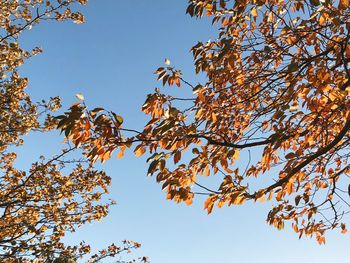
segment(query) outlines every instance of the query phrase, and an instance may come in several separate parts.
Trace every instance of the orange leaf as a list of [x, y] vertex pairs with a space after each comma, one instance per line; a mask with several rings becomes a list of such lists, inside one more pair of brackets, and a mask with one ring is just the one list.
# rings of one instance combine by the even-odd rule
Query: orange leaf
[[349, 7], [349, 0], [339, 0], [339, 3], [338, 8], [343, 10]]
[[346, 48], [346, 57], [349, 58], [350, 58], [350, 45], [348, 44]]
[[145, 149], [145, 148], [140, 145], [136, 147], [134, 151], [135, 155], [138, 157], [144, 154], [146, 150]]
[[244, 203], [245, 201], [245, 197], [243, 195], [237, 196], [237, 199], [236, 197], [233, 203], [235, 205], [240, 205]]
[[290, 195], [293, 191], [293, 183], [289, 182], [286, 184], [287, 193]]
[[204, 209], [206, 209], [209, 215], [212, 211], [215, 200], [215, 197], [211, 196], [212, 197], [208, 197], [205, 202], [204, 205]]
[[122, 146], [124, 147], [121, 147], [119, 152], [117, 156], [117, 159], [121, 159], [124, 155], [124, 150], [125, 152], [126, 147]]

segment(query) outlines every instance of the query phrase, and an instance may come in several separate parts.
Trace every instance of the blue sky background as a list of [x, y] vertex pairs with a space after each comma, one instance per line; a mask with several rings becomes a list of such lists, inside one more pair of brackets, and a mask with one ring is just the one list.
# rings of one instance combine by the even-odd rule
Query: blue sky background
[[[152, 92], [158, 84], [153, 71], [163, 64], [164, 58], [169, 58], [173, 64], [182, 69], [186, 79], [195, 84], [201, 79], [194, 74], [193, 62], [189, 49], [200, 40], [205, 41], [215, 36], [216, 31], [207, 20], [198, 20], [185, 15], [187, 0], [136, 0], [132, 1], [110, 0], [90, 0], [88, 5], [80, 10], [86, 15], [86, 22], [83, 26], [70, 23], [44, 23], [25, 34], [21, 40], [27, 48], [38, 46], [44, 47], [44, 53], [26, 62], [20, 71], [30, 79], [29, 92], [35, 101], [52, 96], [61, 96], [65, 108], [77, 101], [75, 94], [79, 92], [83, 93], [86, 99], [86, 103], [92, 107], [101, 106], [114, 111], [124, 117], [126, 126], [140, 129], [147, 119], [140, 110], [147, 94]], [[165, 200], [165, 195], [153, 177], [146, 177], [147, 165], [144, 158], [137, 158], [129, 154], [124, 159], [118, 160], [114, 157], [101, 167], [114, 179], [109, 196], [117, 201], [118, 205], [113, 207], [109, 216], [101, 222], [85, 226], [67, 238], [68, 242], [78, 242], [84, 240], [95, 248], [102, 248], [111, 243], [126, 239], [131, 239], [142, 243], [142, 249], [136, 254], [149, 256], [152, 263], [188, 263], [192, 262], [209, 263], [223, 262], [246, 263], [256, 262], [263, 263], [286, 262], [347, 262], [348, 255], [349, 235], [342, 235], [337, 231], [327, 235], [327, 245], [319, 246], [314, 240], [306, 239], [300, 240], [290, 227], [282, 231], [278, 231], [265, 223], [266, 216], [273, 203], [255, 204], [247, 204], [243, 206], [217, 209], [209, 217], [203, 209], [203, 199], [198, 198], [192, 206], [181, 205]], [[27, 138], [25, 146], [20, 151], [20, 165], [27, 168], [40, 154], [55, 155], [63, 139], [56, 134], [46, 136], [33, 134]], [[180, 90], [173, 88], [179, 95]]]

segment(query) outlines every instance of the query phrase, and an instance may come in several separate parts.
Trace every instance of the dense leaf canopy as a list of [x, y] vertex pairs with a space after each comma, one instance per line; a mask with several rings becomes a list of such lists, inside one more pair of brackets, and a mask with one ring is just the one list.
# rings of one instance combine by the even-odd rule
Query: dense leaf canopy
[[[84, 223], [102, 219], [108, 214], [109, 204], [99, 202], [101, 198], [106, 192], [111, 180], [105, 173], [94, 169], [84, 157], [75, 160], [71, 154], [78, 148], [68, 144], [57, 156], [47, 158], [42, 157], [31, 165], [30, 171], [26, 171], [16, 168], [15, 164], [17, 148], [23, 144], [24, 136], [30, 132], [48, 132], [57, 126], [57, 120], [52, 117], [52, 113], [61, 107], [59, 98], [55, 97], [39, 103], [34, 103], [26, 91], [28, 79], [20, 76], [17, 69], [29, 58], [41, 52], [40, 47], [29, 51], [22, 49], [18, 39], [24, 30], [29, 30], [44, 20], [54, 20], [58, 21], [71, 20], [79, 25], [85, 20], [82, 14], [72, 10], [81, 4], [85, 4], [87, 0], [46, 1], [38, 0], [13, 0], [0, 2], [0, 159], [0, 262], [74, 262], [77, 258], [90, 252], [90, 246], [84, 243], [74, 246], [67, 246], [60, 241], [66, 233], [73, 231]], [[89, 262], [98, 262], [107, 257], [112, 257], [139, 247], [138, 243], [125, 240], [121, 246], [111, 245], [107, 248], [92, 256]], [[141, 258], [141, 262], [146, 262], [147, 258]]]
[[[148, 174], [153, 175], [167, 193], [167, 198], [190, 205], [195, 195], [207, 195], [205, 206], [209, 214], [215, 206], [240, 205], [247, 201], [270, 200], [276, 204], [267, 217], [268, 223], [282, 230], [286, 221], [290, 221], [294, 230], [300, 236], [315, 236], [319, 243], [325, 243], [324, 232], [339, 227], [344, 234], [347, 228], [342, 220], [349, 207], [348, 189], [350, 128], [350, 41], [350, 9], [348, 0], [333, 1], [263, 0], [238, 0], [234, 1], [216, 0], [190, 0], [187, 11], [193, 17], [209, 16], [218, 32], [217, 39], [204, 43], [200, 42], [191, 48], [196, 72], [206, 75], [206, 83], [194, 84], [187, 82], [181, 71], [169, 65], [169, 61], [155, 72], [164, 86], [178, 86], [192, 92], [192, 97], [180, 98], [173, 97], [168, 89], [158, 89], [147, 97], [141, 110], [150, 116], [150, 121], [139, 131], [122, 127], [122, 117], [101, 108], [90, 110], [82, 103], [75, 104], [65, 115], [59, 116], [59, 126], [73, 142], [84, 150], [93, 163], [98, 159], [106, 161], [114, 150], [119, 149], [118, 157], [122, 157], [125, 149], [134, 145], [134, 152], [138, 157], [146, 152], [150, 153]], [[214, 177], [222, 181], [216, 186], [205, 184], [206, 177]]]

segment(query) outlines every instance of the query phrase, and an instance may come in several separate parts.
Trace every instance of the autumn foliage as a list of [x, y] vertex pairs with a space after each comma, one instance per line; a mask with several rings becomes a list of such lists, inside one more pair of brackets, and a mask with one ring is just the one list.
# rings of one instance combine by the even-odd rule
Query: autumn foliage
[[[204, 205], [209, 214], [214, 207], [240, 205], [248, 201], [271, 201], [274, 205], [267, 217], [267, 222], [281, 230], [288, 221], [299, 236], [315, 236], [319, 243], [325, 243], [324, 233], [329, 229], [340, 228], [342, 233], [346, 233], [346, 226], [342, 220], [349, 208], [349, 186], [350, 99], [350, 9], [348, 0], [333, 1], [259, 0], [216, 1], [212, 0], [190, 0], [186, 12], [193, 17], [209, 16], [218, 32], [217, 39], [204, 43], [200, 42], [192, 47], [195, 71], [206, 76], [206, 83], [194, 84], [187, 82], [180, 71], [169, 65], [159, 68], [156, 73], [163, 86], [178, 86], [191, 92], [193, 96], [181, 98], [172, 97], [169, 88], [158, 89], [147, 97], [141, 110], [151, 118], [141, 131], [122, 127], [122, 117], [100, 108], [90, 110], [82, 103], [74, 105], [65, 115], [59, 116], [59, 126], [77, 147], [81, 147], [93, 163], [99, 159], [103, 161], [109, 159], [113, 151], [118, 150], [118, 158], [122, 157], [125, 149], [133, 145], [136, 157], [149, 152], [149, 175], [154, 175], [167, 194], [167, 199], [190, 204], [196, 195], [207, 195]], [[206, 177], [220, 178], [221, 183], [205, 185]]]
[[[85, 20], [82, 14], [73, 10], [81, 4], [86, 4], [86, 0], [47, 1], [37, 0], [19, 0], [17, 1], [1, 1], [0, 6], [0, 162], [0, 262], [48, 262], [63, 263], [74, 262], [80, 257], [90, 253], [90, 245], [82, 243], [71, 247], [66, 245], [62, 242], [62, 238], [67, 232], [72, 232], [85, 223], [101, 219], [107, 215], [110, 203], [101, 203], [100, 198], [107, 193], [111, 178], [101, 171], [96, 170], [87, 161], [85, 157], [75, 159], [77, 155], [70, 155], [78, 149], [68, 144], [54, 157], [42, 157], [32, 163], [31, 168], [27, 171], [20, 169], [15, 166], [17, 148], [23, 144], [25, 135], [31, 132], [38, 132], [45, 133], [55, 128], [58, 122], [51, 114], [61, 107], [59, 98], [55, 97], [38, 103], [32, 101], [30, 96], [26, 91], [28, 79], [20, 76], [17, 69], [28, 59], [42, 51], [38, 47], [28, 51], [22, 49], [19, 40], [21, 34], [35, 26], [44, 20], [54, 20], [58, 21], [71, 20], [79, 25]], [[125, 241], [119, 247], [113, 244], [91, 257], [89, 262], [97, 262], [108, 257], [112, 257], [139, 247], [138, 243], [130, 241]], [[147, 258], [143, 258], [139, 261], [146, 262]]]

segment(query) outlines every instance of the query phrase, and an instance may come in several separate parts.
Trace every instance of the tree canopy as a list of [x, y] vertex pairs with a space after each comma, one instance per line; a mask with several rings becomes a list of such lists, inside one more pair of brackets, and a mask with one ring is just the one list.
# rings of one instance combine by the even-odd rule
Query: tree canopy
[[[267, 216], [267, 222], [281, 230], [288, 221], [298, 236], [315, 236], [320, 245], [326, 241], [324, 235], [327, 230], [340, 228], [342, 233], [347, 232], [343, 217], [349, 210], [349, 183], [350, 103], [350, 45], [350, 9], [348, 0], [333, 1], [263, 0], [219, 0], [189, 0], [187, 13], [194, 17], [206, 16], [211, 19], [218, 34], [216, 39], [204, 43], [200, 42], [192, 47], [195, 71], [206, 76], [204, 83], [193, 84], [188, 82], [180, 70], [170, 66], [170, 61], [156, 71], [159, 81], [165, 86], [177, 86], [193, 96], [180, 98], [172, 96], [169, 88], [157, 89], [146, 98], [141, 110], [151, 118], [142, 130], [123, 126], [123, 117], [102, 108], [88, 109], [84, 102], [73, 105], [64, 115], [58, 116], [58, 126], [74, 144], [84, 150], [91, 163], [108, 160], [114, 150], [118, 150], [118, 158], [122, 157], [125, 150], [133, 146], [136, 157], [148, 152], [149, 175], [154, 175], [167, 194], [167, 199], [190, 204], [196, 195], [207, 195], [204, 206], [210, 214], [215, 206], [240, 205], [248, 201], [272, 201], [274, 206]], [[214, 177], [222, 181], [217, 185], [205, 185], [206, 177]]]
[[[26, 60], [42, 51], [37, 47], [32, 50], [23, 50], [20, 44], [20, 37], [24, 31], [28, 30], [45, 20], [52, 20], [61, 21], [70, 20], [78, 24], [84, 23], [84, 16], [76, 10], [78, 6], [86, 4], [87, 0], [44, 1], [40, 0], [18, 0], [14, 1], [1, 1], [0, 10], [0, 146], [0, 262], [74, 262], [77, 258], [90, 253], [90, 245], [83, 243], [72, 246], [65, 245], [62, 241], [62, 237], [67, 233], [72, 232], [85, 223], [101, 219], [108, 214], [110, 203], [101, 203], [101, 198], [107, 193], [111, 178], [101, 171], [95, 169], [84, 156], [78, 159], [72, 153], [76, 151], [78, 147], [68, 144], [54, 157], [42, 157], [33, 163], [28, 171], [22, 170], [15, 166], [18, 148], [23, 144], [25, 135], [31, 132], [48, 132], [56, 127], [58, 121], [51, 115], [61, 107], [59, 98], [55, 97], [37, 103], [32, 101], [30, 96], [26, 91], [28, 79], [19, 75], [18, 69]], [[96, 254], [91, 256], [89, 262], [98, 262], [107, 257], [112, 257], [139, 247], [139, 243], [126, 240], [119, 246], [113, 244]], [[143, 257], [139, 261], [146, 262], [147, 258]]]

